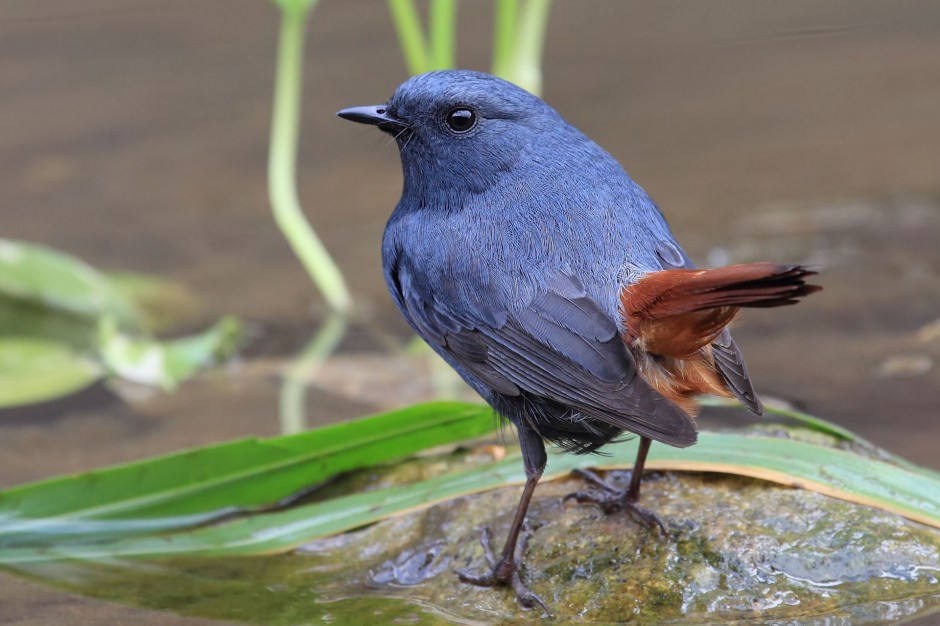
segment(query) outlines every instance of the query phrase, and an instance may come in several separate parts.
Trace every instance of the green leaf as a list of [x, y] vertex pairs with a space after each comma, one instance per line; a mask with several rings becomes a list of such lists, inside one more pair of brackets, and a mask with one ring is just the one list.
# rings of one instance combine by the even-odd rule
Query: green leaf
[[46, 401], [75, 392], [93, 383], [102, 376], [102, 370], [98, 364], [64, 345], [47, 340], [27, 338], [0, 338], [0, 407], [13, 407]]
[[201, 335], [170, 341], [160, 341], [129, 336], [124, 332], [164, 326], [169, 318], [165, 307], [178, 307], [183, 302], [192, 305], [181, 289], [168, 282], [136, 275], [106, 276], [78, 259], [42, 246], [0, 238], [0, 341], [5, 341], [0, 368], [0, 407], [47, 401], [79, 390], [102, 376], [105, 368], [87, 356], [96, 350], [110, 372], [131, 381], [171, 389], [200, 369], [233, 353], [241, 335], [241, 325], [233, 318], [226, 318]]
[[[794, 409], [778, 406], [773, 403], [768, 402], [763, 406], [766, 414], [779, 416], [794, 420], [809, 429], [826, 434], [841, 440], [864, 444], [874, 448], [873, 444], [869, 443], [856, 434], [838, 425], [823, 419]], [[738, 408], [743, 409], [742, 405], [736, 400], [714, 396], [703, 396], [696, 399], [703, 406]]]
[[[0, 497], [0, 563], [12, 564], [64, 558], [107, 558], [120, 556], [207, 555], [246, 555], [286, 550], [310, 539], [340, 532], [451, 498], [525, 481], [524, 471], [518, 454], [494, 464], [413, 484], [369, 491], [179, 532], [190, 525], [276, 501], [338, 473], [398, 459], [427, 448], [491, 432], [495, 424], [489, 407], [452, 403], [435, 403], [325, 427], [302, 434], [261, 440], [245, 440], [7, 490]], [[940, 479], [933, 473], [806, 441], [756, 435], [704, 432], [696, 446], [682, 450], [660, 445], [653, 446], [646, 466], [651, 469], [725, 472], [814, 490], [831, 496], [883, 509], [940, 528]], [[636, 451], [636, 440], [607, 446], [608, 458], [562, 454], [552, 455], [544, 480], [560, 477], [581, 466], [631, 467]]]
[[62, 344], [78, 352], [89, 353], [97, 350], [96, 333], [97, 323], [96, 319], [57, 309], [51, 309], [38, 302], [10, 298], [0, 295], [0, 338], [33, 338]]
[[[69, 536], [114, 536], [179, 528], [273, 502], [346, 471], [403, 458], [430, 447], [460, 441], [494, 431], [496, 421], [490, 407], [452, 403], [432, 403], [320, 428], [300, 434], [266, 439], [248, 439], [183, 452], [79, 475], [56, 478], [0, 492], [0, 546], [28, 542], [53, 543]], [[93, 524], [97, 520], [131, 520], [126, 524]]]
[[[520, 457], [514, 455], [491, 465], [414, 484], [360, 493], [305, 506], [158, 537], [133, 537], [89, 545], [0, 548], [0, 562], [8, 565], [66, 558], [89, 558], [191, 556], [241, 556], [285, 551], [312, 539], [344, 531], [456, 497], [526, 481]], [[828, 495], [887, 510], [940, 528], [940, 481], [932, 476], [829, 447], [788, 439], [728, 433], [702, 433], [698, 445], [683, 450], [661, 445], [652, 447], [647, 465], [649, 469], [707, 471], [737, 474], [820, 491]], [[605, 468], [630, 468], [636, 451], [636, 440], [614, 444], [604, 449], [612, 455], [605, 459], [567, 454], [553, 454], [544, 481], [567, 475], [572, 469], [594, 466], [601, 460]]]
[[200, 335], [165, 341], [131, 337], [120, 332], [112, 318], [106, 317], [101, 320], [99, 327], [99, 342], [101, 355], [107, 367], [115, 374], [131, 382], [149, 385], [158, 385], [168, 390], [172, 390], [200, 369], [225, 358], [234, 352], [242, 334], [241, 324], [234, 317], [225, 317], [214, 326]]
[[0, 238], [0, 294], [16, 299], [37, 302], [46, 307], [89, 317], [96, 317], [107, 313], [114, 316], [123, 323], [135, 320], [137, 315], [131, 303], [113, 288], [105, 276], [79, 259], [43, 246]]
[[[769, 402], [764, 405], [765, 414], [773, 415], [795, 421], [808, 430], [825, 434], [838, 440], [845, 441], [856, 445], [862, 449], [871, 453], [881, 459], [917, 472], [932, 474], [935, 478], [940, 478], [940, 472], [914, 464], [899, 456], [888, 452], [849, 430], [832, 422], [792, 408], [778, 406]], [[704, 406], [723, 407], [744, 409], [738, 401], [714, 396], [704, 396], [696, 399]]]

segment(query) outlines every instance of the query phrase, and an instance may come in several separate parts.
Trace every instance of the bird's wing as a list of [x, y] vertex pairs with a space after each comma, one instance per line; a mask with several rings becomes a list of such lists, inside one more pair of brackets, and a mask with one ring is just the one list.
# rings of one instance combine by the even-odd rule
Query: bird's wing
[[725, 328], [719, 336], [712, 343], [712, 354], [716, 368], [726, 384], [729, 391], [748, 409], [756, 415], [763, 415], [763, 405], [756, 393], [750, 380], [746, 363], [740, 350], [732, 338], [729, 330]]
[[472, 374], [503, 395], [516, 396], [524, 392], [562, 404], [609, 425], [675, 446], [686, 447], [696, 442], [696, 428], [690, 417], [651, 388], [638, 374], [636, 363], [624, 344], [617, 326], [587, 294], [579, 280], [570, 276], [558, 276], [522, 309], [496, 313], [487, 310], [488, 320], [483, 320], [473, 311], [456, 312], [426, 290], [413, 288], [407, 269], [400, 268], [397, 298], [414, 326], [425, 339], [435, 343]]

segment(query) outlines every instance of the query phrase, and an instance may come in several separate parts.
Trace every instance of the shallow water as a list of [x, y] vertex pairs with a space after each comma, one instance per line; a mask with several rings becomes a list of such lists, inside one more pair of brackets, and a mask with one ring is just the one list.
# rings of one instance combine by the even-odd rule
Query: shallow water
[[[683, 2], [664, 6], [612, 0], [585, 5], [557, 0], [548, 35], [544, 95], [565, 116], [610, 150], [657, 200], [693, 258], [716, 263], [765, 259], [821, 263], [825, 292], [790, 310], [748, 316], [736, 331], [760, 390], [827, 417], [916, 462], [940, 469], [940, 329], [940, 129], [936, 121], [940, 98], [940, 5], [912, 2]], [[206, 300], [205, 321], [231, 311], [257, 323], [251, 360], [186, 386], [177, 395], [121, 400], [101, 386], [48, 406], [0, 414], [0, 487], [243, 435], [277, 433], [277, 365], [301, 347], [322, 317], [323, 306], [269, 218], [264, 177], [276, 19], [272, 8], [259, 0], [148, 1], [9, 2], [0, 11], [0, 56], [4, 111], [0, 128], [0, 235], [44, 243], [74, 253], [100, 267], [159, 273], [185, 282]], [[300, 178], [304, 206], [346, 272], [360, 307], [357, 329], [342, 345], [347, 359], [361, 359], [408, 336], [388, 297], [379, 272], [379, 237], [401, 186], [396, 151], [379, 134], [338, 121], [332, 113], [344, 106], [380, 102], [405, 76], [384, 5], [327, 1], [315, 11], [311, 30]], [[0, 575], [2, 624], [183, 623], [188, 620], [81, 599]], [[325, 387], [308, 393], [309, 423], [354, 416], [374, 409], [376, 399]], [[489, 13], [465, 7], [461, 11], [462, 65], [486, 68]], [[381, 367], [363, 373], [392, 379]]]

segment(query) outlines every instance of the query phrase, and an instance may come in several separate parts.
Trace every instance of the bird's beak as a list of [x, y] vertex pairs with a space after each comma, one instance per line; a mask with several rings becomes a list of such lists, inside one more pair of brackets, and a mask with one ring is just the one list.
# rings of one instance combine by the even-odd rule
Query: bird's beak
[[394, 116], [389, 113], [386, 105], [377, 105], [346, 108], [336, 113], [340, 117], [354, 122], [378, 126], [380, 130], [394, 134], [399, 132], [407, 128], [406, 124]]

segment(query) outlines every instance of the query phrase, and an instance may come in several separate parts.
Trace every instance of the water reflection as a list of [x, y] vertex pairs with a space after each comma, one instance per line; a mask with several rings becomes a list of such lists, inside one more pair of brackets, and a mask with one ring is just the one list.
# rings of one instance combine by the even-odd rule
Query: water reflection
[[320, 328], [303, 349], [290, 363], [286, 368], [281, 386], [279, 397], [279, 416], [281, 432], [287, 434], [300, 432], [309, 427], [306, 417], [306, 398], [308, 386], [331, 355], [335, 352], [347, 330], [348, 324], [346, 316], [339, 313], [331, 313]]

